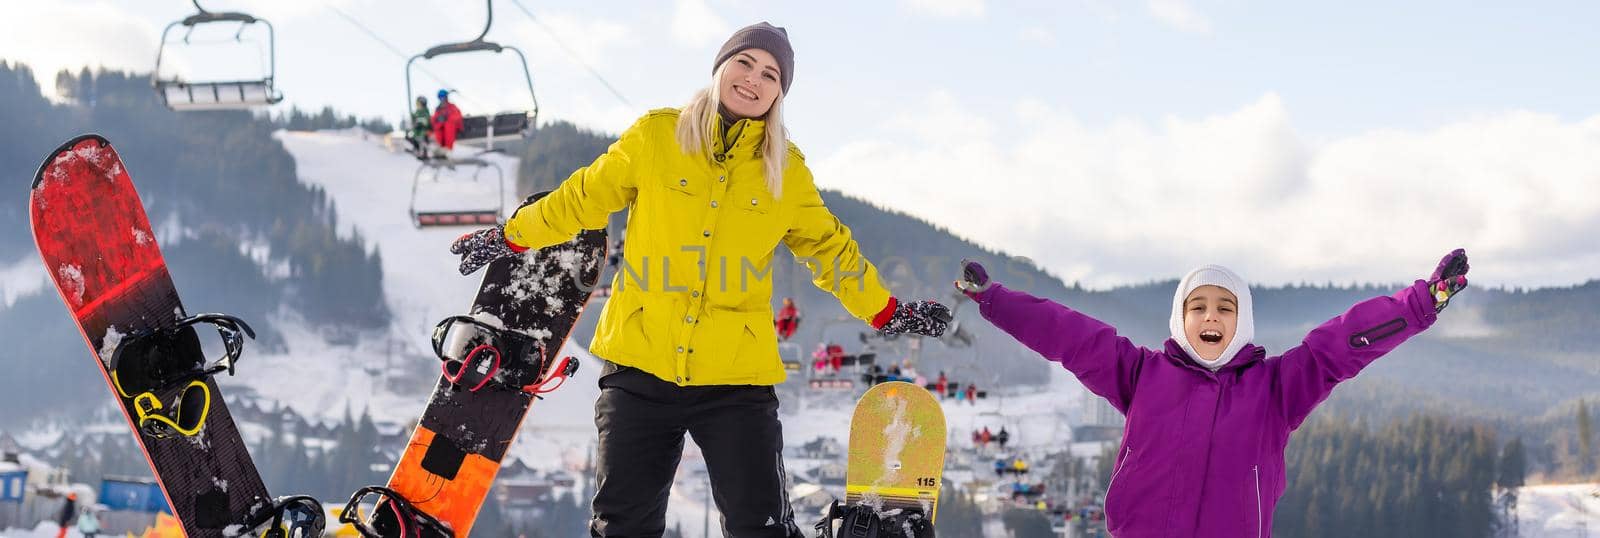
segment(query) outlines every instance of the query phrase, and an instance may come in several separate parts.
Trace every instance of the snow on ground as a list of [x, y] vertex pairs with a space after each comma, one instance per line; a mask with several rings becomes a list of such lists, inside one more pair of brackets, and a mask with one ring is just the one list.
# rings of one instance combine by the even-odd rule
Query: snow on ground
[[[40, 522], [34, 529], [17, 529], [13, 528], [0, 530], [0, 538], [56, 538], [57, 534], [61, 527], [58, 524], [52, 521]], [[83, 534], [79, 533], [74, 527], [69, 527], [66, 536], [69, 538], [82, 538]]]
[[1517, 514], [1520, 524], [1520, 536], [1524, 538], [1573, 538], [1600, 535], [1600, 483], [1525, 486], [1519, 490]]

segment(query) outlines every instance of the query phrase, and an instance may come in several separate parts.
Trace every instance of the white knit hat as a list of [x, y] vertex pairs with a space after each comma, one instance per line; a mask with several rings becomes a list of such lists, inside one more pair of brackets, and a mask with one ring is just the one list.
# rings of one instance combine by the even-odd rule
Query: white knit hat
[[[1254, 338], [1253, 308], [1251, 295], [1248, 287], [1242, 278], [1227, 268], [1216, 265], [1205, 265], [1190, 272], [1179, 282], [1173, 301], [1172, 314], [1169, 324], [1172, 337], [1195, 361], [1214, 372], [1232, 360], [1235, 355]], [[1188, 340], [1184, 327], [1184, 301], [1195, 289], [1207, 285], [1217, 286], [1235, 294], [1238, 303], [1237, 324], [1232, 340], [1215, 361], [1203, 360]]]

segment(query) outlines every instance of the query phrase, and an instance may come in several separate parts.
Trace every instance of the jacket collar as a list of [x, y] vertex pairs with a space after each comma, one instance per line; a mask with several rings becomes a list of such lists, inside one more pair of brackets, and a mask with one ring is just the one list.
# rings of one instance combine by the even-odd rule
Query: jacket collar
[[765, 126], [763, 120], [755, 119], [741, 119], [725, 124], [723, 115], [719, 112], [714, 124], [716, 129], [712, 141], [714, 154], [754, 155], [765, 137]]
[[1176, 340], [1170, 338], [1165, 341], [1165, 355], [1174, 362], [1182, 366], [1210, 375], [1232, 370], [1241, 369], [1250, 364], [1264, 360], [1266, 353], [1265, 348], [1252, 344], [1245, 344], [1235, 355], [1233, 359], [1214, 372], [1202, 365], [1185, 350]]

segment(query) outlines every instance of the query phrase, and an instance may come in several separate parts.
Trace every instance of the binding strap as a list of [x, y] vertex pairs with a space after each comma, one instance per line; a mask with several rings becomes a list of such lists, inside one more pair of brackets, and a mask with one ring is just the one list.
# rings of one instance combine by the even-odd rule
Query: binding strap
[[188, 437], [198, 434], [204, 427], [208, 415], [211, 397], [209, 386], [202, 380], [193, 380], [186, 386], [172, 406], [177, 411], [170, 413], [160, 413], [164, 406], [159, 398], [152, 392], [141, 393], [133, 398], [134, 407], [140, 430], [147, 435], [159, 439], [166, 439], [180, 435]]
[[540, 380], [523, 387], [522, 391], [533, 395], [537, 398], [543, 399], [541, 395], [555, 390], [561, 386], [568, 378], [576, 373], [580, 363], [571, 355], [563, 358], [542, 375]]
[[258, 536], [262, 538], [314, 538], [322, 536], [325, 525], [325, 516], [322, 504], [313, 497], [304, 495], [296, 495], [277, 498], [260, 504], [253, 508], [243, 525], [247, 532], [267, 526]]
[[[349, 524], [365, 538], [424, 538], [428, 536], [442, 536], [454, 538], [455, 534], [448, 525], [415, 507], [395, 490], [381, 486], [366, 486], [355, 492], [339, 516], [340, 523]], [[376, 497], [374, 509], [391, 511], [399, 528], [399, 535], [383, 534], [372, 527], [360, 513], [360, 505], [369, 495]]]
[[[136, 331], [121, 338], [108, 362], [114, 386], [123, 398], [133, 398], [135, 394], [161, 391], [192, 380], [201, 379], [225, 371], [233, 376], [237, 359], [242, 355], [245, 335], [254, 340], [256, 334], [243, 320], [227, 314], [207, 313], [184, 318], [171, 326]], [[204, 365], [204, 358], [192, 339], [186, 337], [194, 332], [192, 326], [202, 323], [211, 324], [216, 328], [224, 347], [224, 355], [209, 366]]]

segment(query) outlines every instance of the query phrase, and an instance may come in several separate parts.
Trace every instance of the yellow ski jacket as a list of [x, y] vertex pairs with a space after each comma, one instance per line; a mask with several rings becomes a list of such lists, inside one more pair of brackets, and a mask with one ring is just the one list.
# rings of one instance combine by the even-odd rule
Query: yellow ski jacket
[[771, 302], [771, 261], [780, 241], [811, 269], [815, 285], [834, 294], [852, 315], [879, 327], [893, 311], [893, 303], [874, 266], [863, 257], [850, 232], [824, 205], [802, 154], [790, 144], [781, 197], [774, 197], [767, 188], [759, 149], [764, 136], [764, 121], [743, 119], [716, 135], [711, 156], [685, 154], [676, 140], [677, 109], [658, 109], [644, 115], [590, 165], [576, 171], [548, 196], [516, 212], [505, 225], [505, 236], [513, 245], [537, 249], [568, 241], [581, 230], [605, 227], [609, 213], [629, 208], [624, 254], [589, 350], [601, 358], [643, 370], [677, 385], [776, 385], [787, 376], [778, 354]]

